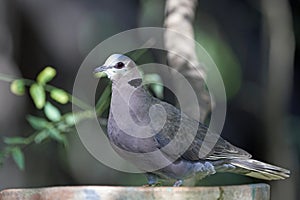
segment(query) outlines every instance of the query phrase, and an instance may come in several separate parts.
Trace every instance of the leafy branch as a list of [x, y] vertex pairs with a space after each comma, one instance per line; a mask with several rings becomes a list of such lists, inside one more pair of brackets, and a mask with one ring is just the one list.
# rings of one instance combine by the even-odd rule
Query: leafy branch
[[[22, 150], [28, 146], [34, 144], [39, 144], [47, 140], [53, 140], [62, 144], [66, 147], [69, 145], [65, 134], [72, 131], [76, 123], [89, 119], [94, 117], [94, 111], [99, 118], [109, 107], [111, 91], [111, 86], [109, 85], [105, 88], [96, 104], [95, 108], [62, 89], [49, 84], [49, 83], [56, 75], [56, 71], [52, 66], [47, 66], [37, 75], [35, 80], [13, 77], [6, 74], [0, 74], [0, 81], [10, 82], [10, 89], [13, 94], [20, 96], [24, 95], [27, 90], [36, 108], [44, 113], [44, 117], [29, 115], [26, 118], [27, 121], [34, 130], [28, 137], [3, 137], [4, 148], [0, 152], [0, 167], [8, 157], [12, 157], [19, 169], [23, 170], [25, 167], [25, 158]], [[163, 98], [163, 87], [162, 81], [157, 74], [143, 74], [144, 84], [146, 84], [148, 88], [152, 90], [157, 97]], [[50, 99], [60, 104], [64, 105], [68, 103], [72, 103], [82, 109], [82, 111], [74, 112], [69, 112], [62, 114], [61, 110], [50, 102]], [[142, 49], [130, 53], [130, 56], [136, 60], [148, 50], [146, 49]]]
[[[49, 65], [38, 74], [35, 80], [11, 77], [4, 74], [0, 74], [0, 80], [10, 82], [10, 89], [13, 94], [21, 96], [25, 94], [28, 87], [30, 96], [36, 108], [43, 111], [45, 118], [41, 117], [29, 115], [26, 118], [28, 122], [35, 131], [27, 137], [4, 137], [3, 140], [5, 147], [0, 152], [0, 166], [2, 165], [6, 158], [11, 157], [22, 171], [25, 167], [25, 158], [22, 149], [32, 144], [38, 144], [46, 140], [51, 139], [56, 141], [66, 146], [68, 145], [67, 139], [65, 134], [71, 131], [76, 124], [83, 120], [93, 118], [94, 108], [62, 89], [48, 84], [56, 75], [56, 70]], [[111, 92], [109, 84], [96, 104], [96, 113], [99, 117], [109, 107], [109, 99]], [[49, 98], [60, 104], [64, 104], [71, 103], [84, 110], [79, 112], [70, 112], [63, 114], [61, 112], [58, 108], [49, 101]], [[49, 97], [45, 94], [49, 93]]]

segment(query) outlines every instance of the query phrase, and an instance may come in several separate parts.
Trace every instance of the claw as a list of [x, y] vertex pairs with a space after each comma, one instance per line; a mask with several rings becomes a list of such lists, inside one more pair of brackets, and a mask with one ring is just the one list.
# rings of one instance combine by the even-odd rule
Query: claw
[[183, 184], [183, 180], [178, 180], [174, 183], [173, 187], [178, 187], [182, 185]]
[[146, 175], [148, 183], [148, 186], [156, 186], [158, 183], [157, 176], [156, 176], [153, 174], [147, 173]]

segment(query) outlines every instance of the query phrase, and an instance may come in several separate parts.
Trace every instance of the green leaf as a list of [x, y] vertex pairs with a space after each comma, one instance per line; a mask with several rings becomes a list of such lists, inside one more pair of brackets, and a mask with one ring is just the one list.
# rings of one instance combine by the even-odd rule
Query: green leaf
[[20, 170], [24, 170], [25, 164], [24, 159], [24, 155], [20, 148], [19, 147], [15, 147], [11, 150], [12, 156], [12, 157], [15, 162], [19, 168]]
[[25, 85], [23, 80], [15, 80], [11, 83], [10, 88], [11, 92], [16, 95], [24, 95], [25, 91]]
[[67, 92], [63, 91], [65, 90], [59, 89], [53, 89], [52, 91], [51, 89], [50, 96], [51, 98], [58, 102], [62, 104], [66, 104], [69, 100], [69, 96], [68, 96]]
[[70, 126], [71, 126], [75, 125], [76, 121], [76, 119], [75, 114], [71, 113], [67, 114], [65, 116], [65, 123]]
[[69, 125], [68, 125], [63, 121], [56, 124], [56, 129], [62, 132], [67, 132], [69, 129]]
[[35, 83], [30, 86], [30, 94], [36, 107], [36, 108], [41, 109], [44, 107], [46, 99], [45, 91], [42, 85]]
[[37, 82], [41, 84], [44, 84], [52, 80], [56, 75], [56, 70], [50, 66], [48, 66], [40, 72], [37, 77]]
[[158, 98], [163, 98], [163, 84], [161, 78], [158, 74], [148, 74], [144, 75], [144, 84], [150, 84], [150, 87]]
[[61, 118], [61, 114], [58, 108], [53, 105], [49, 102], [47, 102], [44, 108], [44, 112], [47, 117], [50, 121], [56, 122], [60, 120]]
[[97, 115], [100, 115], [108, 108], [110, 100], [111, 91], [111, 87], [112, 86], [108, 85], [103, 92], [96, 105], [96, 111]]
[[64, 135], [60, 133], [60, 131], [54, 128], [50, 129], [48, 129], [50, 137], [58, 141], [58, 142], [65, 143], [66, 143], [66, 139]]
[[107, 74], [103, 72], [98, 72], [94, 74], [94, 77], [97, 78], [102, 78], [107, 77]]
[[163, 86], [159, 84], [151, 84], [150, 86], [153, 91], [157, 97], [162, 99], [163, 97]]
[[5, 137], [4, 139], [4, 143], [8, 144], [9, 145], [22, 144], [26, 144], [28, 143], [26, 139], [27, 138], [21, 137]]
[[37, 143], [37, 144], [42, 142], [43, 141], [47, 138], [48, 138], [49, 134], [50, 133], [46, 130], [43, 130], [37, 134], [34, 139], [35, 143]]
[[33, 128], [37, 130], [41, 130], [47, 127], [48, 125], [49, 127], [49, 123], [46, 119], [30, 115], [29, 114], [26, 118], [29, 123]]

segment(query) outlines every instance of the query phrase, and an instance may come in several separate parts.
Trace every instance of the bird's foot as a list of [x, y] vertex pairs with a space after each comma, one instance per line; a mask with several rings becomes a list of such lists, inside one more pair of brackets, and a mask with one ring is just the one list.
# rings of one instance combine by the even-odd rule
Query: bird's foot
[[174, 183], [173, 187], [178, 187], [182, 185], [183, 184], [183, 180], [178, 180]]
[[146, 174], [146, 175], [148, 183], [149, 184], [144, 187], [149, 186], [147, 187], [152, 186], [157, 186], [161, 185], [161, 182], [159, 182], [156, 175], [149, 173]]
[[208, 171], [209, 174], [215, 174], [216, 172], [214, 166], [209, 162], [205, 162], [204, 165]]

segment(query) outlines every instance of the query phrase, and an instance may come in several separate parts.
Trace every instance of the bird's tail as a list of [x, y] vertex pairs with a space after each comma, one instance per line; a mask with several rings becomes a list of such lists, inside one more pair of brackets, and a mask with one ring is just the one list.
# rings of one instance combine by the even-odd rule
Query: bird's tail
[[223, 170], [226, 171], [241, 174], [260, 179], [269, 180], [278, 180], [288, 178], [290, 175], [290, 171], [286, 169], [269, 164], [259, 161], [252, 159], [231, 159], [229, 163], [231, 169]]

